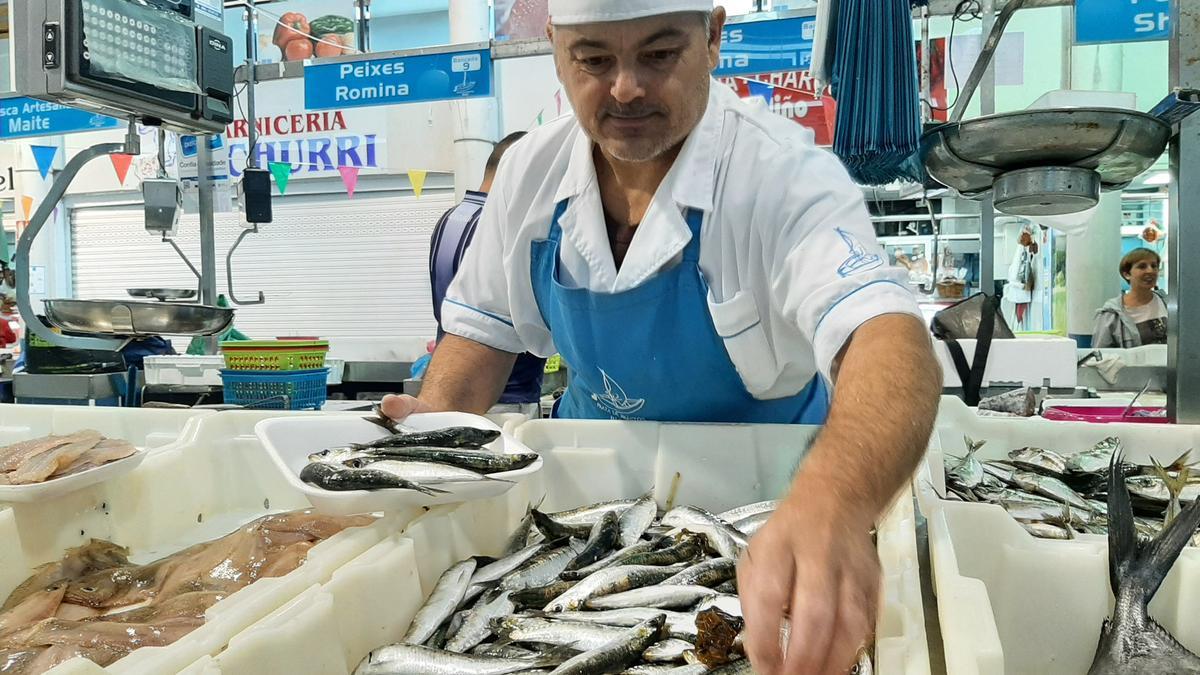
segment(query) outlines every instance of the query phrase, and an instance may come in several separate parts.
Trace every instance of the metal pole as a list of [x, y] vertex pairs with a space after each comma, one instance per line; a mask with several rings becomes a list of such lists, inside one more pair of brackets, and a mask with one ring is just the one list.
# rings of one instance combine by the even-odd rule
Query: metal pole
[[[981, 203], [981, 224], [980, 281], [981, 291], [988, 294], [995, 294], [995, 230], [995, 213], [992, 199], [990, 196]], [[995, 113], [995, 70], [994, 59], [989, 58], [989, 62], [979, 81], [980, 91], [980, 115], [985, 116]], [[995, 11], [994, 0], [982, 0], [982, 28], [981, 39], [990, 38], [995, 22]], [[996, 35], [994, 48], [998, 49], [1000, 35]], [[1020, 4], [1009, 3], [1014, 12]], [[963, 103], [963, 109], [955, 110], [960, 116], [966, 107]], [[986, 50], [987, 45], [980, 44]]]
[[[216, 252], [214, 205], [214, 188], [209, 169], [211, 162], [210, 136], [205, 135], [198, 137], [198, 162], [201, 264], [201, 305], [217, 306]], [[216, 344], [217, 336], [210, 336], [206, 341], [206, 353], [213, 354], [217, 353]]]
[[[1200, 258], [1200, 230], [1197, 223], [1200, 206], [1200, 116], [1193, 115], [1184, 119], [1170, 146], [1170, 162], [1172, 177], [1170, 192], [1170, 231], [1168, 237], [1169, 292], [1168, 297], [1168, 415], [1179, 423], [1200, 424], [1200, 350], [1195, 349], [1200, 340], [1200, 266], [1184, 264]], [[1170, 81], [1172, 87], [1195, 88], [1200, 84], [1200, 0], [1180, 0], [1171, 4]]]
[[248, 145], [247, 168], [257, 168], [257, 162], [255, 150], [257, 139], [255, 103], [256, 70], [257, 56], [256, 13], [255, 0], [249, 0], [249, 4], [246, 10], [246, 42], [247, 64], [247, 80], [246, 91], [247, 103]]
[[920, 75], [921, 95], [923, 103], [922, 110], [923, 121], [933, 120], [933, 111], [931, 71], [932, 47], [930, 40], [930, 17], [928, 5], [921, 8], [921, 70]]

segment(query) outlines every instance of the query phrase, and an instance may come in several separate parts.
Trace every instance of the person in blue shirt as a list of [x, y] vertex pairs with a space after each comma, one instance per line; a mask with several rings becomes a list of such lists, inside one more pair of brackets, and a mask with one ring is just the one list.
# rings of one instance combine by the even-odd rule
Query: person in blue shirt
[[[445, 301], [447, 290], [459, 270], [465, 253], [473, 238], [489, 192], [503, 156], [507, 150], [524, 136], [526, 132], [517, 132], [506, 137], [497, 143], [487, 162], [482, 183], [478, 191], [467, 191], [463, 201], [445, 213], [439, 220], [433, 232], [430, 253], [430, 275], [432, 290], [434, 315], [438, 323], [438, 341], [445, 335], [441, 326], [442, 306]], [[515, 405], [526, 406], [540, 402], [545, 360], [528, 353], [518, 356], [499, 402], [501, 406]]]

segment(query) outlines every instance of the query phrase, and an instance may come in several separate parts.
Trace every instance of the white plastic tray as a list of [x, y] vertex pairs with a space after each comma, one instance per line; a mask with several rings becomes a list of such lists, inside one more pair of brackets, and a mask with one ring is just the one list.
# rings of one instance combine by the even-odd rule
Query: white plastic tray
[[[1077, 382], [1077, 342], [1066, 338], [1038, 337], [1019, 338], [993, 341], [983, 382], [984, 387], [994, 383], [1020, 383], [1027, 386], [1042, 386], [1044, 379], [1049, 379], [1052, 387], [1074, 387]], [[934, 340], [935, 352], [943, 370], [944, 386], [958, 389], [962, 385], [945, 343], [939, 340]], [[976, 340], [959, 340], [967, 360], [972, 363]]]
[[[201, 658], [181, 672], [193, 675], [261, 674], [269, 663], [272, 671], [297, 675], [349, 673], [371, 649], [399, 639], [441, 573], [460, 559], [477, 554], [497, 554], [529, 505], [545, 499], [542, 508], [551, 511], [607, 499], [635, 497], [652, 490], [663, 506], [677, 473], [680, 477], [676, 503], [693, 503], [715, 510], [780, 495], [816, 428], [811, 427], [668, 425], [654, 423], [535, 421], [518, 427], [516, 438], [543, 455], [546, 467], [501, 496], [457, 505], [436, 507], [336, 571], [330, 581], [294, 600], [234, 638], [222, 653]], [[884, 574], [884, 597], [877, 626], [876, 673], [925, 675], [930, 672], [921, 605], [911, 495], [902, 496], [879, 528], [878, 539]]]
[[[522, 470], [491, 474], [497, 480], [468, 483], [447, 483], [434, 486], [449, 494], [431, 496], [410, 490], [394, 489], [388, 490], [333, 492], [303, 482], [298, 475], [309, 462], [308, 455], [327, 449], [372, 441], [386, 436], [388, 432], [357, 415], [336, 418], [289, 418], [265, 420], [255, 430], [279, 471], [292, 487], [306, 496], [315, 508], [324, 513], [339, 515], [391, 511], [419, 506], [430, 506], [493, 497], [512, 488], [514, 482], [541, 469], [541, 459]], [[462, 413], [431, 413], [411, 416], [405, 420], [405, 425], [415, 430], [433, 430], [453, 426], [464, 426], [500, 430], [498, 425], [486, 418]], [[529, 451], [510, 434], [504, 434], [487, 448], [505, 454]]]
[[177, 441], [192, 420], [210, 412], [196, 411], [64, 406], [0, 405], [0, 445], [6, 445], [51, 434], [66, 434], [93, 428], [108, 437], [126, 440], [138, 447], [139, 452], [124, 459], [74, 475], [31, 485], [0, 486], [0, 504], [19, 502], [43, 502], [117, 477], [135, 469], [143, 460], [147, 450]]
[[[1067, 453], [1086, 449], [1109, 436], [1119, 436], [1128, 460], [1148, 464], [1150, 456], [1168, 463], [1188, 448], [1200, 446], [1200, 427], [1188, 426], [1054, 422], [1041, 419], [979, 418], [957, 398], [943, 398], [937, 428], [928, 454], [914, 481], [919, 505], [928, 522], [929, 544], [947, 671], [954, 674], [1047, 673], [1086, 673], [1097, 645], [1102, 620], [1108, 615], [1111, 598], [1108, 588], [1107, 547], [1105, 537], [1081, 535], [1074, 543], [1034, 539], [999, 506], [942, 501], [937, 495], [944, 491], [943, 452], [961, 456], [965, 451], [964, 435], [987, 443], [976, 455], [982, 459], [1001, 459], [1017, 447], [1036, 446]], [[1151, 604], [1151, 614], [1188, 648], [1200, 651], [1200, 615], [1192, 610], [1200, 600], [1200, 549], [1191, 546], [1182, 556]]]
[[[176, 385], [219, 386], [223, 384], [219, 372], [225, 368], [225, 361], [223, 356], [174, 355], [176, 356], [146, 356], [145, 361], [145, 382], [150, 385]], [[342, 384], [345, 364], [344, 360], [326, 357], [325, 367], [329, 368], [327, 384], [333, 386]]]

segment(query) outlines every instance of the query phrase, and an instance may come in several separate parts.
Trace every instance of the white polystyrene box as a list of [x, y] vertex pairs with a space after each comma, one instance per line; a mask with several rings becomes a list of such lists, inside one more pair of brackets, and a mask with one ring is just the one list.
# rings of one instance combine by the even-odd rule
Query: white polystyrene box
[[[1035, 418], [980, 418], [957, 398], [944, 396], [930, 450], [913, 480], [920, 510], [927, 519], [933, 579], [948, 673], [972, 674], [1087, 672], [1096, 648], [1101, 625], [1110, 608], [1106, 537], [1082, 534], [1073, 542], [1034, 539], [998, 505], [954, 502], [939, 499], [944, 492], [943, 454], [961, 456], [965, 451], [965, 437], [988, 442], [976, 454], [981, 460], [1004, 459], [1010, 450], [1031, 445], [1069, 454], [1087, 449], [1111, 435], [1122, 439], [1125, 455], [1131, 462], [1148, 463], [1150, 456], [1167, 463], [1189, 448], [1200, 446], [1200, 427], [1191, 426], [1058, 422]], [[1200, 548], [1187, 548], [1151, 604], [1151, 614], [1190, 650], [1200, 650], [1200, 617], [1190, 610], [1200, 599]]]
[[[1076, 354], [1077, 344], [1073, 339], [1038, 337], [997, 340], [992, 341], [983, 383], [985, 387], [993, 383], [1018, 383], [1028, 386], [1042, 386], [1047, 378], [1053, 387], [1074, 387], [1077, 382]], [[962, 383], [946, 344], [939, 340], [934, 340], [935, 352], [942, 368], [944, 386], [956, 388], [961, 387]], [[973, 363], [976, 340], [959, 340], [968, 364]]]
[[[412, 521], [397, 539], [387, 539], [338, 570], [321, 589], [333, 606], [307, 598], [259, 622], [233, 640], [222, 653], [193, 664], [186, 672], [229, 675], [259, 673], [274, 655], [303, 639], [339, 640], [344, 649], [345, 670], [324, 670], [289, 657], [289, 674], [349, 673], [371, 649], [398, 640], [443, 570], [471, 554], [497, 554], [532, 502], [549, 512], [607, 499], [636, 497], [653, 489], [662, 506], [679, 473], [676, 503], [693, 503], [715, 511], [781, 494], [817, 428], [812, 427], [701, 425], [556, 420], [531, 422], [516, 429], [518, 439], [545, 457], [545, 468], [499, 497], [451, 506], [438, 506]], [[876, 672], [924, 675], [930, 672], [922, 610], [911, 492], [901, 496], [877, 530], [884, 577], [883, 600], [877, 625]], [[322, 662], [323, 647], [312, 647], [313, 663]]]

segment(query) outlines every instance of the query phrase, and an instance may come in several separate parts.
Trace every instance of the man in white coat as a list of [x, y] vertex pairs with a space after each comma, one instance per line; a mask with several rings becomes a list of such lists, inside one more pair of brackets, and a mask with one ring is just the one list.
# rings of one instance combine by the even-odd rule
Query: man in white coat
[[[811, 133], [714, 82], [726, 12], [708, 0], [550, 0], [550, 36], [560, 80], [576, 114], [532, 132], [506, 154], [473, 243], [443, 305], [444, 338], [428, 371], [420, 398], [388, 397], [383, 410], [397, 419], [414, 412], [457, 410], [481, 413], [495, 403], [518, 353], [562, 354], [572, 377], [555, 413], [561, 418], [825, 424], [776, 513], [751, 541], [739, 565], [739, 588], [747, 624], [747, 649], [758, 673], [845, 672], [873, 628], [879, 589], [879, 564], [870, 531], [915, 468], [930, 436], [941, 378], [926, 329], [902, 273], [886, 266], [860, 193], [836, 158], [812, 145]], [[790, 620], [790, 640], [781, 646], [783, 619]]]

